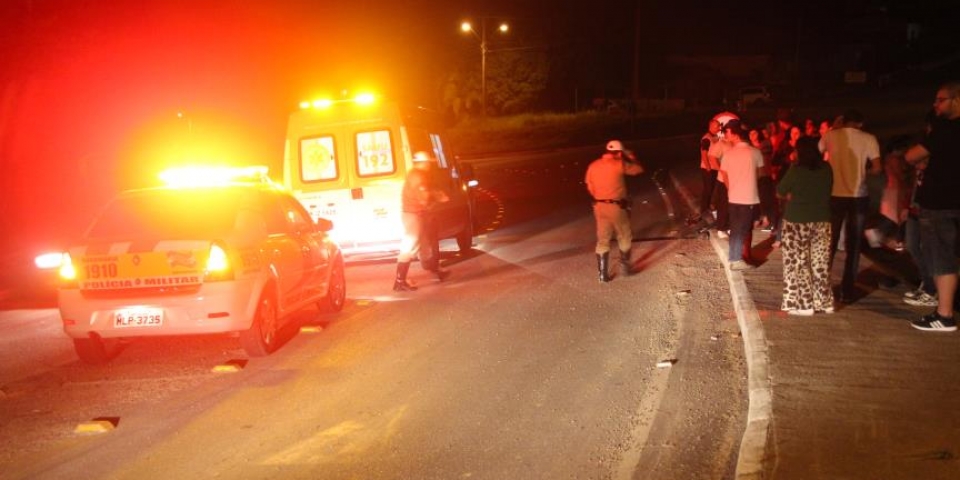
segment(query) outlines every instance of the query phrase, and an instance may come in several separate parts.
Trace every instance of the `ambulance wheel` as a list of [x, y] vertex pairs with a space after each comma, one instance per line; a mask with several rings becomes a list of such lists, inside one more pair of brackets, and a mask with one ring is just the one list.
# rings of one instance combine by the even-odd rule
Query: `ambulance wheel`
[[467, 222], [464, 227], [462, 231], [458, 233], [456, 239], [458, 247], [460, 252], [463, 253], [467, 252], [471, 250], [473, 245], [473, 228], [471, 222]]
[[342, 310], [344, 306], [346, 297], [346, 286], [344, 270], [344, 264], [342, 258], [338, 257], [334, 265], [330, 275], [328, 288], [326, 296], [317, 303], [321, 311], [334, 313]]
[[275, 349], [278, 336], [278, 314], [272, 291], [268, 290], [262, 294], [252, 323], [248, 330], [241, 331], [239, 339], [242, 347], [250, 356], [256, 357], [269, 355]]
[[74, 347], [78, 357], [83, 362], [92, 365], [101, 365], [106, 363], [112, 358], [111, 351], [102, 339], [96, 336], [92, 336], [87, 338], [77, 338], [73, 339]]

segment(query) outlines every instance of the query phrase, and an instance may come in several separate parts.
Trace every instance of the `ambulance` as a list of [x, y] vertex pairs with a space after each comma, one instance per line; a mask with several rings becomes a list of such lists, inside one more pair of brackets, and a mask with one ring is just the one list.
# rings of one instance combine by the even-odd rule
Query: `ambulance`
[[314, 219], [327, 218], [336, 226], [329, 234], [337, 242], [348, 261], [380, 256], [398, 250], [403, 233], [401, 218], [401, 191], [407, 173], [412, 167], [413, 152], [426, 151], [438, 160], [432, 179], [434, 185], [445, 191], [450, 200], [437, 206], [431, 214], [436, 240], [455, 239], [460, 252], [472, 248], [476, 204], [474, 196], [475, 181], [470, 166], [459, 162], [448, 150], [443, 140], [442, 123], [437, 113], [423, 108], [379, 100], [371, 95], [361, 95], [348, 99], [305, 102], [289, 118], [283, 163], [283, 183], [304, 206]]

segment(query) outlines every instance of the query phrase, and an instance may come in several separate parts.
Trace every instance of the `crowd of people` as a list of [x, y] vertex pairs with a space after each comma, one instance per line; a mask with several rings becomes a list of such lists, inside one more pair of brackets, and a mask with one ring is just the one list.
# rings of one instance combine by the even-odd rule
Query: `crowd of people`
[[[903, 296], [910, 305], [936, 307], [935, 311], [911, 322], [914, 328], [931, 331], [955, 331], [954, 304], [958, 273], [957, 238], [960, 227], [960, 93], [960, 81], [941, 85], [926, 121], [926, 129], [915, 136], [898, 136], [890, 139], [882, 150], [876, 136], [864, 130], [864, 115], [852, 108], [833, 118], [796, 120], [790, 110], [781, 109], [772, 122], [748, 126], [736, 115], [727, 111], [712, 118], [701, 140], [700, 160], [703, 182], [700, 210], [689, 222], [706, 224], [720, 238], [729, 238], [728, 258], [730, 270], [748, 270], [758, 263], [751, 257], [752, 231], [758, 227], [773, 236], [772, 246], [782, 250], [784, 285], [781, 309], [792, 315], [806, 316], [834, 312], [834, 302], [851, 303], [857, 298], [855, 286], [861, 252], [865, 246], [907, 252], [917, 267], [919, 284]], [[831, 266], [838, 250], [844, 251], [843, 273], [835, 293], [830, 276]]]

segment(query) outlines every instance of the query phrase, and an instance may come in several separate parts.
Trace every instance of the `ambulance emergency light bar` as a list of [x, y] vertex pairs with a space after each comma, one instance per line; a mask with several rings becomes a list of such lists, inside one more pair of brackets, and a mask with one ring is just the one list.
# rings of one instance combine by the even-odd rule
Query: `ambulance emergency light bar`
[[346, 98], [339, 100], [327, 99], [320, 99], [312, 101], [303, 101], [299, 104], [301, 109], [308, 109], [312, 108], [317, 109], [323, 109], [330, 108], [333, 104], [342, 103], [353, 103], [359, 105], [370, 105], [376, 102], [376, 97], [371, 93], [362, 93], [350, 98]]

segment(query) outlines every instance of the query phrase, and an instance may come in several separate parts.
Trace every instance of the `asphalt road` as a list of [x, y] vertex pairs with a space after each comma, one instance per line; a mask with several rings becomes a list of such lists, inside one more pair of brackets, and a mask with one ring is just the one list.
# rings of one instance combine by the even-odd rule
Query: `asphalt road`
[[[285, 345], [269, 358], [247, 359], [231, 337], [150, 340], [131, 343], [109, 366], [93, 367], [76, 363], [59, 328], [56, 310], [30, 308], [0, 312], [0, 470], [2, 478], [544, 478], [611, 478], [615, 479], [732, 478], [746, 413], [745, 364], [723, 271], [709, 244], [682, 226], [685, 213], [664, 172], [690, 139], [676, 139], [632, 145], [648, 166], [648, 174], [632, 182], [635, 275], [605, 284], [596, 282], [592, 217], [580, 179], [596, 149], [579, 149], [475, 161], [481, 184], [481, 230], [472, 252], [462, 255], [445, 243], [444, 264], [454, 273], [442, 285], [414, 266], [410, 277], [422, 287], [415, 293], [390, 291], [394, 265], [390, 261], [358, 263], [347, 268], [348, 306], [334, 317], [307, 310], [298, 314], [306, 329], [287, 332]], [[75, 433], [75, 426], [98, 419], [105, 433]], [[213, 371], [219, 364], [236, 366], [234, 373]]]

